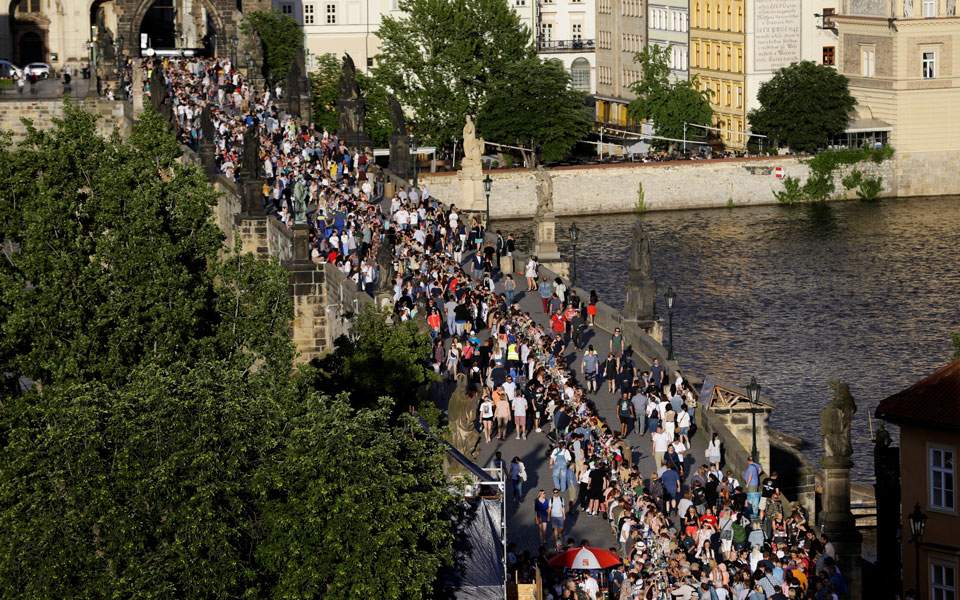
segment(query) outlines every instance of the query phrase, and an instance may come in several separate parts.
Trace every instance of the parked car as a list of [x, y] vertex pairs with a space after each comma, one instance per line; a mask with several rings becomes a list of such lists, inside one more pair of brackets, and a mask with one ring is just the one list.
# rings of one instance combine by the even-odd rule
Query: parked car
[[6, 60], [0, 59], [0, 78], [18, 78], [21, 76], [22, 70], [11, 62]]
[[35, 75], [39, 78], [43, 79], [47, 79], [54, 73], [50, 65], [46, 63], [29, 63], [24, 68], [25, 75]]

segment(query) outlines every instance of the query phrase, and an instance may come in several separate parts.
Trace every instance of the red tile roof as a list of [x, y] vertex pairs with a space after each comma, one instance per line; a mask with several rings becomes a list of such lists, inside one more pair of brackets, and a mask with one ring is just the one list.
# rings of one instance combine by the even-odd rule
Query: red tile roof
[[960, 429], [960, 358], [948, 364], [911, 386], [881, 401], [875, 412], [875, 416], [894, 423], [920, 425], [940, 429]]

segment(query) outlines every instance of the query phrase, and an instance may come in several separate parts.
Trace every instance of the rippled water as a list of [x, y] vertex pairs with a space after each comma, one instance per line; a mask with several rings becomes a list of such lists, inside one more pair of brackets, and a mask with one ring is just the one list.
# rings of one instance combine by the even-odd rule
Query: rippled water
[[[649, 213], [642, 217], [650, 236], [661, 311], [664, 315], [662, 292], [671, 284], [675, 291], [674, 337], [677, 356], [686, 370], [743, 386], [754, 376], [777, 406], [771, 418], [772, 426], [813, 443], [812, 458], [819, 457], [819, 411], [830, 398], [830, 379], [848, 380], [859, 408], [854, 423], [855, 475], [861, 482], [872, 478], [872, 457], [867, 418], [879, 401], [941, 366], [951, 356], [950, 332], [960, 328], [960, 198], [889, 200], [875, 205], [853, 202], [818, 208], [764, 207]], [[578, 285], [597, 290], [604, 302], [622, 307], [626, 263], [634, 214], [574, 219], [582, 232], [577, 250]], [[498, 225], [519, 234], [521, 248], [531, 243], [530, 225], [514, 221]], [[572, 249], [566, 236], [570, 220], [562, 220], [557, 227], [562, 253], [569, 258]]]

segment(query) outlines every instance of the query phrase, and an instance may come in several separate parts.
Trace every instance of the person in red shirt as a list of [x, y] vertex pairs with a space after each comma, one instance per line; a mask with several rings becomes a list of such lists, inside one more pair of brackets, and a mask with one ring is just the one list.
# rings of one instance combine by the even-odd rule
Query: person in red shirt
[[551, 330], [556, 334], [564, 337], [566, 332], [566, 320], [560, 311], [555, 311], [551, 317]]

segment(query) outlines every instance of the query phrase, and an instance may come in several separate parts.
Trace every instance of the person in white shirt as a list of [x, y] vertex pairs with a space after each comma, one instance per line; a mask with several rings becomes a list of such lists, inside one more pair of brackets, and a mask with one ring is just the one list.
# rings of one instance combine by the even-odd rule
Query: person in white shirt
[[565, 503], [564, 499], [560, 494], [560, 490], [555, 488], [549, 504], [549, 509], [550, 521], [553, 532], [555, 544], [559, 547], [562, 541], [566, 515]]
[[661, 425], [658, 425], [657, 429], [652, 435], [652, 448], [655, 460], [655, 464], [658, 468], [662, 466], [664, 454], [665, 454], [669, 445], [672, 441]]
[[581, 589], [586, 592], [590, 600], [597, 600], [599, 589], [598, 582], [588, 572], [580, 584]]
[[526, 423], [527, 399], [521, 394], [513, 398], [511, 402], [514, 415], [515, 428], [517, 432], [516, 439], [527, 439]]

